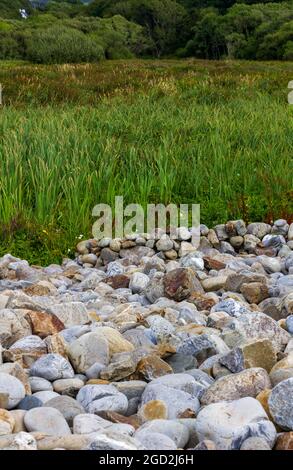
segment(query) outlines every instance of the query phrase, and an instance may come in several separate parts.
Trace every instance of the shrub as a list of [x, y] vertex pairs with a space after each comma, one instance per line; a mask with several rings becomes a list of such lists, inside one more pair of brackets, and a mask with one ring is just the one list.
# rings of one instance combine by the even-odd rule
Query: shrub
[[27, 58], [33, 62], [46, 64], [61, 63], [71, 63], [92, 62], [102, 60], [104, 53], [102, 47], [100, 46], [88, 36], [80, 31], [74, 29], [61, 26], [54, 26], [42, 31], [34, 31], [31, 36], [26, 42], [27, 54]]

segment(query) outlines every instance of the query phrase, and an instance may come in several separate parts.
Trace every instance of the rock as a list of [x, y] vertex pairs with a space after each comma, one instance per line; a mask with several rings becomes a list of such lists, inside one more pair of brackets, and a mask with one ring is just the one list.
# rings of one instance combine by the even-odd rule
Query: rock
[[37, 336], [33, 335], [29, 335], [24, 338], [17, 341], [10, 347], [9, 351], [5, 351], [4, 356], [7, 361], [16, 362], [22, 366], [26, 368], [31, 366], [36, 360], [44, 354], [47, 354], [47, 348], [46, 344], [42, 339]]
[[100, 375], [101, 379], [112, 381], [118, 381], [123, 379], [134, 373], [136, 369], [136, 361], [134, 356], [129, 353], [123, 353], [113, 356], [115, 357], [109, 365], [101, 371]]
[[288, 240], [291, 241], [293, 240], [293, 223], [291, 223], [288, 230], [288, 234], [287, 237], [288, 235]]
[[248, 309], [242, 304], [231, 298], [229, 298], [221, 301], [211, 308], [211, 313], [218, 312], [224, 312], [231, 316], [236, 318], [239, 317], [244, 314], [250, 313]]
[[49, 407], [41, 407], [29, 410], [24, 417], [24, 422], [26, 427], [29, 432], [42, 432], [42, 433], [54, 436], [65, 436], [71, 434], [70, 429], [65, 419], [61, 413], [57, 409]]
[[105, 327], [99, 327], [95, 328], [94, 333], [97, 334], [105, 340], [107, 341], [109, 348], [109, 352], [111, 358], [114, 354], [126, 352], [130, 352], [134, 350], [134, 346], [121, 335], [116, 329], [104, 326]]
[[244, 284], [264, 284], [266, 283], [266, 278], [265, 274], [257, 273], [245, 270], [240, 270], [242, 271], [232, 273], [228, 275], [225, 285], [225, 290], [235, 292], [241, 292], [241, 289]]
[[66, 420], [69, 426], [72, 427], [74, 418], [80, 414], [84, 413], [84, 408], [75, 400], [71, 397], [63, 395], [65, 396], [58, 396], [53, 398], [46, 403], [46, 407], [54, 408], [60, 411]]
[[177, 449], [176, 445], [172, 439], [165, 435], [160, 433], [152, 432], [150, 433], [146, 431], [141, 431], [137, 436], [137, 440], [139, 440], [146, 450], [154, 451], [158, 450], [162, 451], [163, 450], [171, 451]]
[[255, 397], [263, 390], [270, 387], [270, 380], [266, 370], [259, 368], [253, 368], [242, 371], [236, 374], [225, 376], [213, 383], [209, 388], [205, 390], [201, 398], [201, 404], [206, 405], [224, 400], [235, 400], [247, 397]]
[[138, 416], [141, 420], [143, 422], [144, 422], [156, 419], [166, 419], [168, 415], [168, 409], [166, 404], [161, 400], [150, 400], [139, 409]]
[[165, 275], [163, 281], [164, 283], [165, 295], [169, 298], [173, 299], [177, 301], [181, 301], [189, 297], [192, 293], [196, 292], [203, 293], [203, 289], [200, 283], [193, 273], [193, 271], [189, 268], [178, 268], [171, 271]]
[[146, 288], [150, 281], [149, 277], [145, 274], [140, 272], [135, 272], [132, 276], [130, 280], [129, 287], [132, 291], [134, 293], [139, 293], [143, 292], [145, 288]]
[[27, 396], [21, 400], [17, 407], [18, 409], [27, 411], [28, 410], [39, 407], [43, 406], [43, 402], [38, 398], [35, 396]]
[[31, 390], [27, 375], [24, 369], [17, 363], [12, 363], [8, 362], [10, 363], [5, 363], [0, 366], [0, 373], [5, 373], [17, 378], [23, 385], [27, 394], [31, 394]]
[[38, 399], [43, 403], [41, 404], [45, 404], [51, 399], [59, 396], [56, 392], [52, 391], [39, 391], [41, 392], [37, 392], [32, 396]]
[[156, 246], [157, 250], [160, 251], [168, 251], [172, 249], [173, 247], [173, 242], [169, 237], [168, 235], [164, 235], [157, 241]]
[[158, 377], [163, 376], [167, 374], [171, 374], [173, 371], [171, 367], [167, 363], [157, 356], [153, 355], [149, 355], [142, 358], [139, 362], [137, 366], [137, 372], [141, 377], [141, 378], [147, 380], [145, 381], [150, 381]]
[[206, 439], [196, 445], [196, 447], [192, 450], [200, 451], [217, 450], [214, 442], [210, 440]]
[[189, 440], [189, 433], [188, 428], [179, 422], [175, 421], [172, 421], [164, 419], [155, 419], [144, 424], [136, 431], [135, 436], [139, 439], [140, 432], [153, 433], [157, 433], [165, 435], [171, 439], [175, 443], [177, 448], [184, 448]]
[[197, 398], [188, 393], [184, 391], [172, 388], [164, 385], [160, 385], [160, 383], [154, 383], [152, 382], [148, 385], [143, 393], [141, 402], [141, 406], [142, 406], [152, 400], [159, 400], [165, 403], [166, 407], [167, 405], [168, 413], [167, 418], [170, 419], [179, 417], [183, 413], [187, 410], [191, 410], [196, 414], [199, 409], [199, 402]]
[[268, 288], [265, 283], [257, 282], [253, 282], [247, 284], [245, 283], [241, 285], [240, 292], [243, 294], [245, 298], [249, 303], [254, 304], [252, 303], [258, 304], [264, 300], [265, 299], [269, 297], [269, 292]]
[[60, 379], [53, 382], [53, 385], [54, 391], [62, 395], [69, 395], [67, 396], [75, 397], [79, 390], [84, 386], [84, 382], [81, 379], [77, 378], [74, 378], [70, 379]]
[[6, 309], [2, 309], [0, 312], [0, 341], [1, 345], [5, 348], [9, 347], [18, 340], [24, 337], [31, 335], [31, 329], [29, 323], [25, 319], [21, 313], [13, 310]]
[[293, 377], [279, 383], [279, 384], [275, 386], [271, 392], [268, 402], [269, 406], [269, 409], [275, 423], [279, 425], [282, 429], [287, 430], [293, 430]]
[[195, 424], [198, 440], [211, 439], [219, 450], [236, 450], [240, 449], [245, 440], [249, 437], [260, 437], [265, 439], [272, 449], [276, 436], [276, 431], [274, 426], [268, 419], [267, 415], [258, 401], [251, 397], [247, 397], [232, 401], [224, 401], [208, 405], [199, 412]]
[[116, 411], [117, 412], [123, 414], [127, 411], [128, 405], [128, 401], [125, 395], [117, 391], [116, 387], [109, 385], [86, 385], [79, 391], [76, 398], [78, 402], [82, 405], [87, 412], [92, 413], [104, 410]]
[[145, 447], [137, 440], [129, 436], [127, 436], [117, 433], [108, 431], [108, 433], [97, 435], [93, 438], [91, 444], [85, 450], [105, 450], [109, 451], [112, 450], [117, 451], [121, 451], [145, 450]]
[[268, 316], [260, 312], [257, 313], [243, 314], [239, 317], [232, 320], [223, 330], [222, 337], [227, 345], [232, 348], [256, 339], [267, 339], [271, 340], [277, 352], [278, 351], [283, 351], [291, 336], [283, 329], [279, 327], [278, 323]]
[[30, 375], [44, 378], [50, 381], [54, 381], [58, 379], [67, 378], [74, 378], [74, 370], [70, 364], [65, 358], [58, 354], [47, 354], [38, 359], [33, 365], [30, 370]]
[[119, 255], [116, 251], [114, 251], [107, 247], [103, 248], [102, 249], [100, 255], [101, 258], [105, 265], [106, 265], [111, 262], [113, 262], [118, 259]]
[[293, 335], [293, 315], [289, 315], [286, 319], [286, 327], [288, 332], [292, 335]]
[[293, 432], [286, 432], [279, 434], [277, 438], [276, 444], [274, 449], [277, 450], [293, 450]]
[[105, 429], [109, 428], [113, 424], [97, 415], [91, 414], [79, 414], [74, 417], [73, 422], [73, 434], [88, 434], [96, 432], [101, 432]]
[[150, 281], [147, 286], [144, 290], [144, 294], [149, 302], [152, 303], [156, 302], [156, 300], [162, 297], [164, 297], [165, 293], [164, 286], [164, 280], [160, 272], [154, 275], [150, 280]]
[[241, 348], [243, 353], [244, 360], [244, 364], [246, 369], [260, 367], [264, 369], [269, 373], [277, 361], [277, 356], [276, 351], [273, 344], [271, 340], [265, 339], [260, 339], [246, 344]]
[[240, 372], [245, 369], [244, 358], [243, 350], [240, 348], [236, 348], [231, 351], [219, 359], [219, 363], [233, 373], [237, 373]]
[[85, 373], [91, 366], [97, 362], [106, 365], [109, 363], [109, 346], [107, 340], [100, 335], [96, 332], [91, 332], [83, 335], [71, 343], [68, 348], [68, 354], [71, 362], [78, 373]]
[[105, 283], [111, 286], [113, 289], [128, 288], [130, 280], [129, 277], [124, 274], [118, 274], [113, 276], [105, 278]]
[[9, 410], [14, 409], [25, 396], [25, 389], [21, 381], [11, 375], [4, 373], [0, 373], [0, 394], [8, 394], [8, 404], [4, 407]]
[[259, 437], [248, 437], [242, 444], [240, 450], [245, 450], [252, 451], [256, 450], [258, 451], [271, 450], [271, 448], [268, 443], [266, 439]]
[[32, 393], [38, 392], [41, 391], [52, 391], [53, 389], [53, 387], [51, 383], [47, 380], [40, 377], [31, 377], [30, 376], [29, 381], [31, 388]]
[[8, 411], [4, 409], [0, 409], [0, 435], [12, 434], [14, 428], [15, 422], [12, 415]]
[[193, 356], [177, 353], [176, 353], [166, 358], [166, 362], [169, 364], [172, 369], [173, 373], [181, 373], [186, 371], [187, 372], [191, 369], [195, 367], [197, 367], [197, 362], [196, 358], [192, 357]]
[[255, 236], [260, 239], [264, 238], [263, 237], [271, 232], [271, 226], [268, 224], [260, 222], [254, 222], [256, 223], [252, 223], [247, 226], [247, 233]]
[[201, 281], [201, 284], [205, 291], [208, 292], [217, 291], [223, 288], [224, 288], [227, 278], [227, 276], [223, 275], [225, 276], [218, 275], [220, 276], [216, 276], [210, 277]]
[[31, 327], [33, 335], [36, 335], [42, 338], [55, 334], [61, 331], [65, 328], [63, 323], [57, 316], [52, 313], [40, 312], [32, 311], [28, 311], [25, 317], [28, 321]]
[[88, 312], [86, 308], [83, 303], [79, 302], [63, 302], [65, 303], [55, 305], [48, 308], [48, 312], [55, 314], [60, 321], [64, 324], [65, 328], [68, 328], [75, 325], [83, 325], [89, 323], [89, 317]]
[[24, 432], [20, 432], [16, 434], [13, 434], [12, 438], [7, 447], [6, 447], [1, 450], [11, 450], [16, 451], [14, 450], [27, 451], [32, 451], [37, 450], [37, 444], [35, 438], [31, 434]]

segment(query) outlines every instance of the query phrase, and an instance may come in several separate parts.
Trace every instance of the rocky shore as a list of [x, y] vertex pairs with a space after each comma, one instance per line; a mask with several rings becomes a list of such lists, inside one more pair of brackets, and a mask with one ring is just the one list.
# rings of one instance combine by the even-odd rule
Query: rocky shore
[[75, 260], [65, 259], [61, 265], [52, 265], [44, 268], [33, 266], [8, 254], [0, 259], [0, 449], [19, 450], [171, 450], [182, 449], [205, 450], [293, 450], [293, 224], [280, 219], [271, 224], [259, 223], [245, 224], [242, 220], [228, 222], [210, 229], [202, 225], [200, 245], [196, 250], [190, 242], [191, 231], [180, 227], [175, 241], [162, 232], [157, 240], [149, 234], [131, 235], [123, 239], [82, 240], [78, 245]]

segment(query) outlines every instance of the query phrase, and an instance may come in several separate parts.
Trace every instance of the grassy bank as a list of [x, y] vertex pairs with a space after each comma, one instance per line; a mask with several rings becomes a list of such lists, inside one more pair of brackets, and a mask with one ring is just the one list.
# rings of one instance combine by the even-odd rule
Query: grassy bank
[[99, 202], [113, 203], [115, 195], [123, 195], [126, 202], [201, 203], [201, 220], [209, 226], [238, 216], [248, 220], [269, 220], [276, 217], [293, 218], [293, 109], [287, 103], [287, 84], [293, 77], [293, 63], [221, 63], [196, 61], [131, 61], [77, 66], [35, 67], [24, 64], [0, 66], [0, 81], [3, 85], [5, 104], [0, 113], [0, 204], [1, 236], [0, 254], [10, 251], [35, 263], [46, 263], [59, 260], [73, 249], [79, 235], [89, 236], [92, 222], [91, 209]]

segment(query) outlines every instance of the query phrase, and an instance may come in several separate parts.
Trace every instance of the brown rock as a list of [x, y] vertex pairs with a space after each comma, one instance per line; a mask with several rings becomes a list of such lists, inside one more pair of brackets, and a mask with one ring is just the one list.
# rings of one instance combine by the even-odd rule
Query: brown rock
[[104, 282], [109, 285], [114, 289], [124, 288], [128, 288], [130, 280], [128, 276], [122, 274], [118, 274], [118, 275], [111, 276], [105, 279]]
[[45, 296], [50, 295], [51, 291], [49, 287], [45, 285], [39, 284], [34, 284], [30, 286], [23, 289], [23, 292], [28, 295], [31, 296]]
[[2, 393], [1, 391], [0, 396], [0, 408], [2, 409], [6, 409], [8, 407], [9, 395], [8, 393]]
[[57, 333], [46, 337], [45, 341], [47, 346], [48, 353], [50, 353], [59, 354], [67, 359], [68, 357], [67, 351], [67, 347], [64, 339], [61, 335]]
[[260, 402], [268, 416], [271, 421], [273, 421], [273, 419], [270, 413], [268, 402], [271, 393], [271, 389], [263, 389], [256, 397], [256, 399]]
[[257, 282], [254, 282], [250, 283], [245, 283], [241, 286], [240, 291], [244, 296], [247, 301], [252, 304], [253, 303], [258, 304], [264, 300], [265, 299], [269, 297], [269, 291], [267, 286], [265, 283]]
[[65, 327], [61, 320], [54, 314], [47, 313], [43, 312], [32, 311], [28, 311], [25, 317], [27, 319], [31, 326], [33, 334], [38, 336], [44, 338], [50, 335], [53, 335], [63, 330]]
[[173, 373], [172, 368], [162, 359], [155, 355], [150, 355], [142, 358], [139, 362], [137, 366], [137, 372], [141, 379], [144, 380], [150, 381], [156, 378], [169, 374]]
[[228, 275], [225, 286], [225, 290], [233, 292], [240, 292], [241, 288], [244, 283], [248, 284], [257, 282], [258, 283], [265, 283], [266, 281], [266, 276], [262, 274], [256, 273], [251, 273], [251, 272], [247, 274], [245, 273], [233, 273], [229, 275]]
[[216, 304], [216, 300], [210, 296], [205, 294], [195, 293], [193, 293], [188, 300], [188, 301], [192, 303], [196, 306], [199, 311], [207, 310], [208, 311]]
[[163, 401], [159, 400], [150, 400], [150, 401], [143, 405], [139, 410], [138, 415], [140, 419], [144, 422], [156, 419], [167, 419], [168, 417], [168, 410], [167, 406]]
[[119, 423], [128, 424], [132, 426], [136, 429], [140, 427], [142, 423], [140, 419], [137, 415], [126, 417], [116, 412], [112, 411], [108, 411], [104, 410], [106, 411], [100, 411], [96, 413], [96, 414], [105, 419], [113, 423]]
[[225, 268], [226, 266], [226, 264], [213, 258], [206, 256], [203, 257], [204, 263], [204, 265], [207, 270], [216, 270], [218, 271]]
[[183, 300], [189, 297], [194, 293], [205, 293], [199, 281], [193, 272], [191, 268], [178, 268], [171, 271], [165, 275], [163, 280], [165, 292], [165, 295], [169, 298], [179, 301]]
[[279, 434], [275, 445], [275, 450], [284, 450], [288, 451], [289, 450], [293, 450], [293, 431], [289, 432], [286, 432]]
[[135, 241], [129, 240], [123, 240], [121, 244], [122, 249], [129, 249], [135, 247], [136, 245]]
[[196, 418], [196, 415], [194, 411], [190, 409], [186, 409], [184, 412], [180, 413], [179, 412], [178, 419], [192, 419]]
[[101, 379], [91, 379], [87, 381], [86, 384], [87, 385], [93, 384], [94, 385], [106, 385], [111, 383], [107, 380]]
[[277, 354], [273, 344], [270, 340], [266, 339], [260, 339], [246, 344], [241, 348], [243, 353], [244, 359], [244, 364], [246, 369], [256, 367], [260, 367], [264, 369], [269, 373], [277, 361]]

